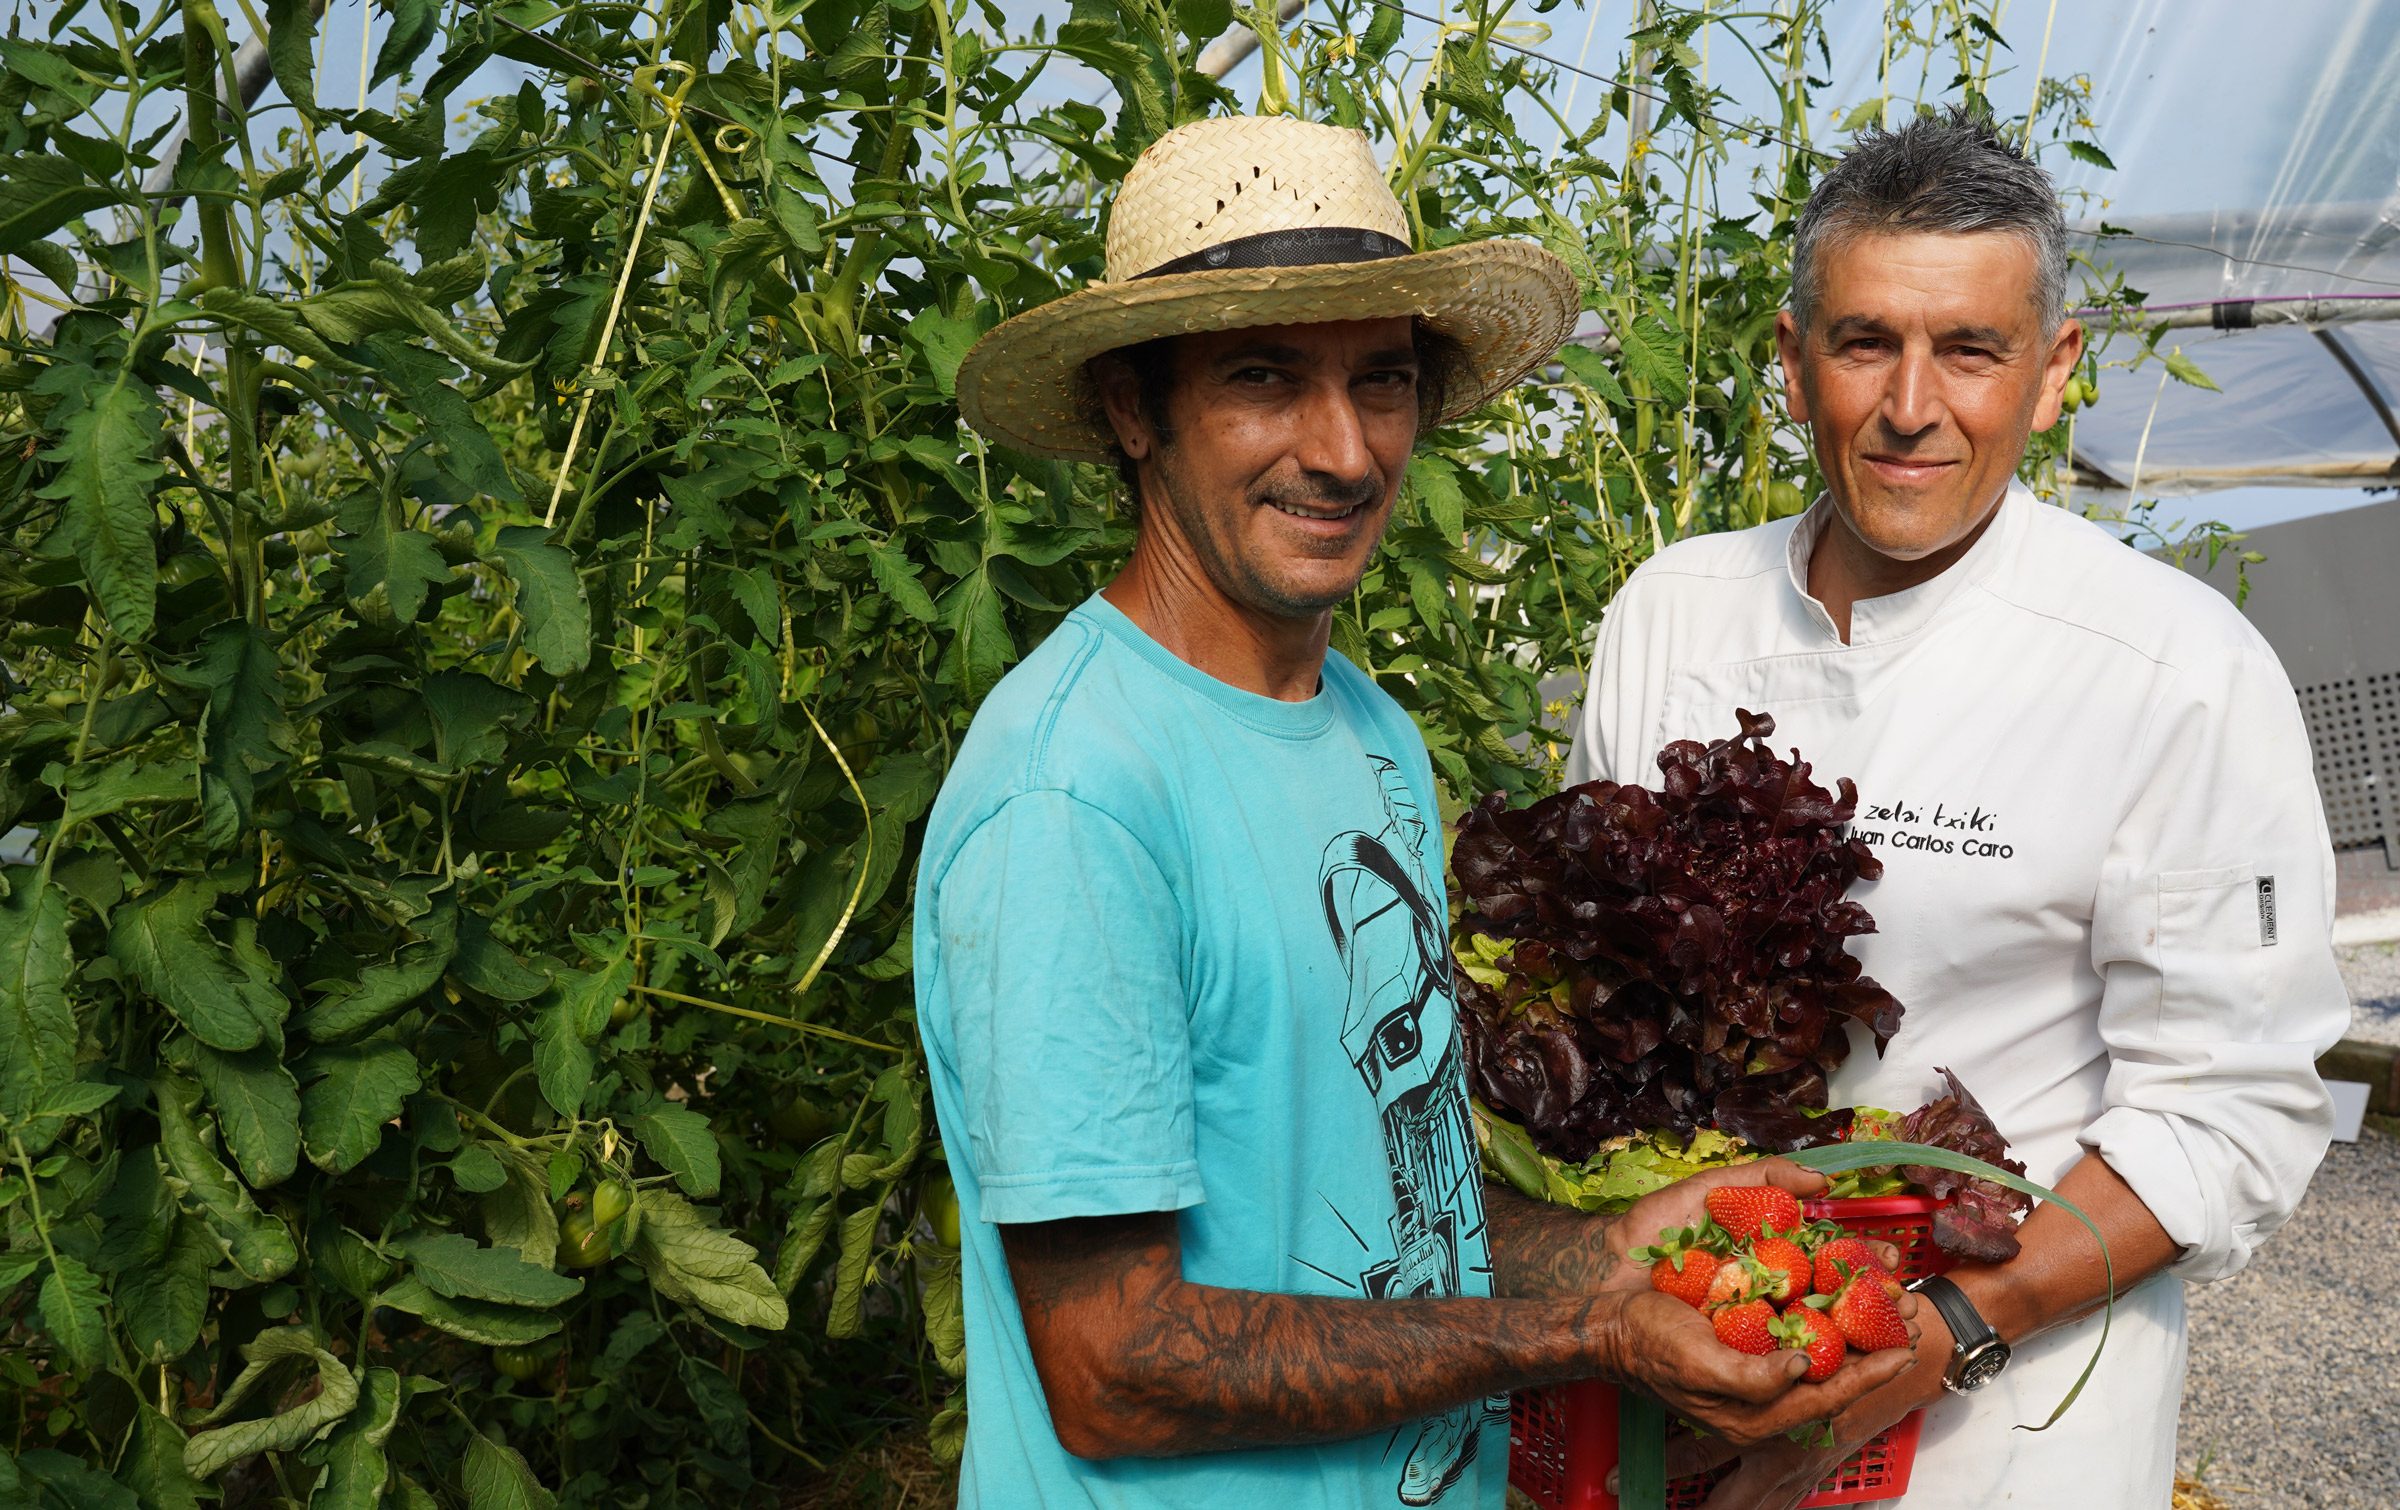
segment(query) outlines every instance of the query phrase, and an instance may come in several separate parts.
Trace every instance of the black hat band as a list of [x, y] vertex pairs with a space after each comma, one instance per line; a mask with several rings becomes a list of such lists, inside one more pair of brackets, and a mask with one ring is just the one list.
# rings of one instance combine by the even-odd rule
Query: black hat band
[[1171, 260], [1137, 275], [1135, 280], [1200, 271], [1306, 266], [1382, 260], [1410, 255], [1409, 244], [1376, 230], [1347, 227], [1299, 227], [1242, 237]]

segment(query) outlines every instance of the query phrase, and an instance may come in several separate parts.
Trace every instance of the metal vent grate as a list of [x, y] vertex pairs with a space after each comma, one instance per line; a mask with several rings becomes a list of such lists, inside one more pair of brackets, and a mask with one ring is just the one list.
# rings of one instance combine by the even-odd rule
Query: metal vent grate
[[2400, 671], [2337, 680], [2297, 689], [2314, 752], [2316, 773], [2335, 848], [2382, 846], [2392, 867], [2400, 869]]

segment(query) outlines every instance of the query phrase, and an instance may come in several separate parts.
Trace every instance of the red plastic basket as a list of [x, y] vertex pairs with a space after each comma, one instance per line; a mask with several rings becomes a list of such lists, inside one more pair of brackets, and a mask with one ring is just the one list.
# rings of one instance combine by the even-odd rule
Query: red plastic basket
[[[1510, 1482], [1545, 1510], [1616, 1510], [1618, 1501], [1605, 1484], [1618, 1459], [1618, 1395], [1615, 1387], [1597, 1380], [1517, 1393], [1512, 1402]], [[1805, 1202], [1809, 1217], [1831, 1219], [1856, 1235], [1894, 1244], [1901, 1252], [1898, 1276], [1905, 1281], [1949, 1269], [1952, 1260], [1931, 1242], [1932, 1213], [1945, 1203], [1925, 1197], [1895, 1196]], [[1839, 1465], [1800, 1506], [1839, 1506], [1902, 1496], [1907, 1490], [1921, 1429], [1921, 1412], [1911, 1412]], [[1667, 1496], [1668, 1510], [1697, 1510], [1721, 1472], [1670, 1481]]]

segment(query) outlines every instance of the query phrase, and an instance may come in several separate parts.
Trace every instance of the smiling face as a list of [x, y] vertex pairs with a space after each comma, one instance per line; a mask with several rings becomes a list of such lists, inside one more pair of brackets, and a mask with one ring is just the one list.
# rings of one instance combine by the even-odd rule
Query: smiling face
[[1195, 333], [1176, 338], [1169, 355], [1175, 378], [1165, 398], [1165, 437], [1144, 410], [1135, 376], [1122, 361], [1103, 362], [1098, 375], [1108, 418], [1139, 473], [1144, 516], [1139, 551], [1152, 553], [1167, 579], [1201, 591], [1202, 581], [1240, 610], [1284, 620], [1315, 620], [1354, 591], [1384, 531], [1419, 424], [1418, 361], [1408, 317]]
[[1919, 562], [1964, 547], [1996, 506], [2034, 431], [2057, 422], [2061, 392], [2082, 352], [2082, 327], [2069, 319], [2047, 336], [2033, 297], [2038, 271], [2033, 248], [2013, 234], [1866, 234], [1826, 247], [1809, 330], [1799, 330], [1787, 312], [1776, 329], [1793, 417], [1808, 423], [1834, 508], [1859, 545], [1890, 562]]

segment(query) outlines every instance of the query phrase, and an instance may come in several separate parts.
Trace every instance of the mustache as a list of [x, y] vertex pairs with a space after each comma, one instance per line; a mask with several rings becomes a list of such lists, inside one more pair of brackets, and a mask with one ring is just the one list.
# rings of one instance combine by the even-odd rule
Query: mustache
[[1311, 473], [1300, 479], [1266, 484], [1254, 493], [1254, 502], [1273, 505], [1297, 505], [1325, 510], [1339, 510], [1371, 506], [1380, 500], [1384, 492], [1383, 479], [1374, 471], [1351, 483], [1327, 475]]

